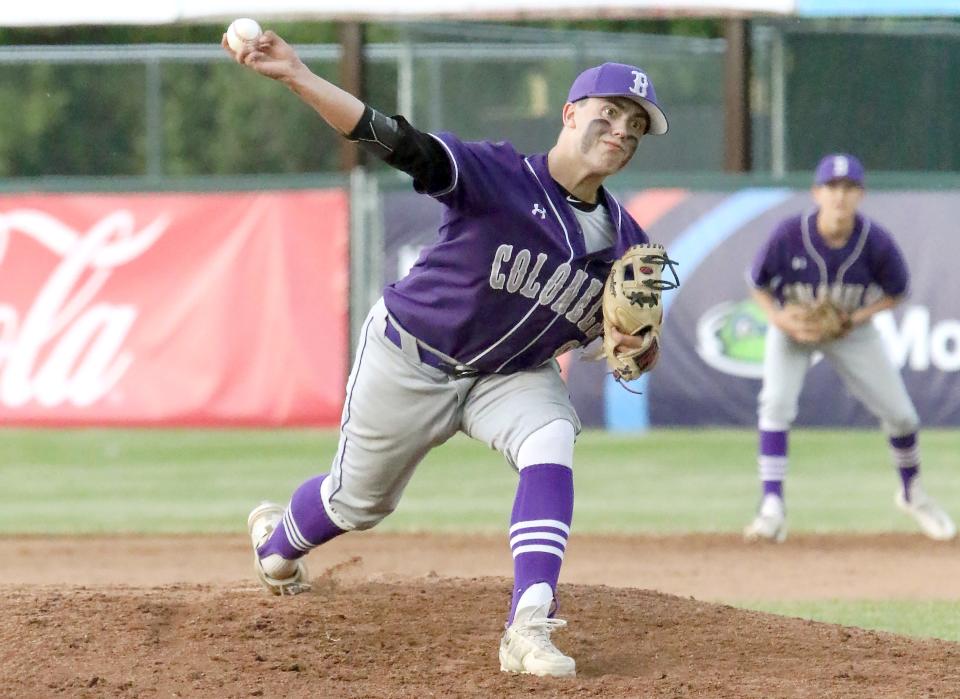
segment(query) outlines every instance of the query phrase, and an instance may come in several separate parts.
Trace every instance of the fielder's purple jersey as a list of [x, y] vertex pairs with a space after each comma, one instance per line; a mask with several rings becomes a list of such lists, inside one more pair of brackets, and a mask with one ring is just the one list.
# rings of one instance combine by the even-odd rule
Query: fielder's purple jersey
[[587, 255], [580, 227], [563, 191], [548, 172], [546, 155], [524, 156], [508, 143], [464, 142], [448, 132], [437, 135], [454, 166], [453, 183], [444, 192], [430, 193], [445, 206], [437, 243], [425, 249], [407, 276], [386, 288], [383, 296], [389, 313], [405, 329], [427, 345], [481, 372], [511, 373], [539, 366], [549, 359], [597, 337], [602, 332], [601, 292], [612, 262], [632, 245], [649, 242], [645, 233], [614, 197], [602, 189], [617, 236], [615, 246]]
[[867, 217], [856, 214], [853, 232], [845, 245], [837, 249], [829, 248], [817, 230], [816, 211], [789, 218], [780, 223], [757, 255], [750, 272], [751, 280], [756, 287], [766, 289], [781, 302], [808, 302], [825, 293], [839, 306], [848, 312], [870, 304], [885, 295], [893, 297], [904, 295], [908, 290], [909, 274], [902, 254], [889, 232]]

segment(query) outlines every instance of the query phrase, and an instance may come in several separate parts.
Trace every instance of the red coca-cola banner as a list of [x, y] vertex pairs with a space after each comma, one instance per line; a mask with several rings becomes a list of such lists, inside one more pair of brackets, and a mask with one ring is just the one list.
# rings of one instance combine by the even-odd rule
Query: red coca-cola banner
[[348, 202], [343, 190], [260, 193], [0, 196], [0, 423], [10, 425], [327, 425], [338, 423], [347, 368], [348, 296]]

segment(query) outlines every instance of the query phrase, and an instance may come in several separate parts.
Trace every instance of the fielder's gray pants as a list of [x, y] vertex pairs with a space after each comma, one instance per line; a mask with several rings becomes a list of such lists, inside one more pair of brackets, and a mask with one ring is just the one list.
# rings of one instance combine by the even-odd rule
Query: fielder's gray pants
[[811, 346], [795, 342], [774, 326], [769, 325], [766, 337], [763, 373], [763, 385], [759, 397], [759, 429], [771, 431], [784, 431], [789, 429], [796, 417], [799, 399], [805, 376], [815, 352], [821, 352], [832, 365], [851, 394], [880, 420], [883, 430], [891, 437], [903, 436], [916, 431], [919, 426], [919, 417], [906, 389], [900, 373], [890, 358], [879, 333], [871, 322], [853, 329], [847, 336], [834, 341]]

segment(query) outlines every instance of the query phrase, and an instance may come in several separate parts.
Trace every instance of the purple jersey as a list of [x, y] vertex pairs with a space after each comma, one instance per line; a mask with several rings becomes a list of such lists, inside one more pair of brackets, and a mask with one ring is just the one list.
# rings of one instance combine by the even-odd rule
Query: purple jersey
[[645, 233], [612, 195], [602, 189], [617, 236], [615, 246], [587, 255], [583, 234], [562, 190], [549, 174], [546, 155], [524, 156], [508, 143], [463, 142], [450, 133], [437, 136], [447, 151], [455, 170], [450, 188], [432, 195], [445, 206], [437, 243], [425, 249], [407, 276], [386, 288], [383, 296], [389, 312], [404, 329], [432, 348], [482, 372], [511, 373], [539, 366], [550, 358], [596, 338], [602, 331], [601, 292], [611, 265], [629, 246], [649, 242]]
[[837, 305], [848, 312], [873, 303], [883, 296], [897, 297], [907, 293], [909, 274], [901, 252], [890, 234], [879, 225], [860, 214], [856, 214], [852, 235], [843, 247], [835, 249], [829, 247], [817, 231], [816, 211], [789, 218], [781, 222], [758, 253], [751, 270], [751, 281], [756, 287], [767, 290], [781, 302], [809, 302], [825, 292]]

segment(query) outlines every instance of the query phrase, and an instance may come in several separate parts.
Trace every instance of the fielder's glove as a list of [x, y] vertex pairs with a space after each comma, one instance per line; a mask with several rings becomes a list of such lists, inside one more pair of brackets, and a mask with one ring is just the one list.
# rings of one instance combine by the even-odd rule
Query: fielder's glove
[[798, 312], [803, 330], [798, 335], [794, 337], [798, 342], [812, 344], [832, 341], [847, 334], [852, 327], [850, 316], [826, 298], [821, 298], [812, 303], [799, 304]]
[[[661, 297], [663, 291], [677, 287], [680, 283], [675, 270], [676, 262], [669, 259], [663, 246], [658, 244], [632, 245], [619, 260], [614, 262], [604, 287], [602, 306], [604, 324], [603, 353], [614, 376], [619, 381], [632, 381], [653, 367], [659, 356], [660, 333], [663, 316]], [[614, 328], [622, 334], [641, 337], [643, 341], [639, 347], [619, 352], [612, 332]], [[663, 269], [669, 267], [675, 281], [661, 279]]]

